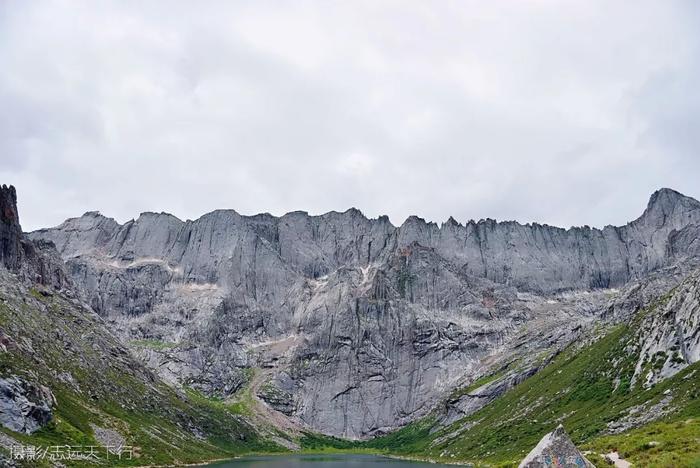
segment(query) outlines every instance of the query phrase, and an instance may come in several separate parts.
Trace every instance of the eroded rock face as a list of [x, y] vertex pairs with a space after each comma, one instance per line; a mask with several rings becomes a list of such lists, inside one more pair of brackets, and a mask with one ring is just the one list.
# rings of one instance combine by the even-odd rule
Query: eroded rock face
[[694, 273], [686, 279], [644, 317], [637, 336], [638, 358], [632, 382], [641, 382], [646, 388], [659, 381], [672, 376], [688, 366], [700, 360], [700, 273]]
[[[29, 235], [34, 239], [40, 238], [53, 241], [64, 258], [91, 255], [122, 263], [150, 259], [164, 267], [175, 265], [182, 268], [180, 273], [187, 282], [217, 283], [246, 278], [245, 262], [256, 259], [270, 262], [256, 267], [256, 273], [266, 273], [261, 266], [282, 270], [288, 269], [306, 278], [318, 278], [345, 266], [372, 264], [387, 254], [415, 243], [429, 248], [467, 274], [515, 286], [522, 290], [548, 293], [562, 290], [619, 286], [666, 264], [669, 257], [681, 257], [698, 254], [698, 242], [694, 234], [700, 224], [700, 202], [669, 189], [662, 189], [653, 194], [643, 215], [623, 227], [608, 226], [602, 230], [585, 227], [566, 230], [546, 225], [499, 222], [489, 219], [462, 225], [452, 219], [440, 226], [412, 216], [400, 227], [394, 228], [386, 217], [370, 220], [354, 209], [341, 213], [332, 212], [321, 216], [310, 216], [303, 212], [293, 212], [278, 218], [268, 215], [242, 216], [232, 210], [220, 210], [205, 215], [195, 221], [183, 222], [169, 214], [144, 213], [136, 220], [122, 225], [95, 212], [71, 219], [56, 228], [39, 230]], [[246, 284], [248, 290], [270, 290], [263, 284]], [[256, 278], [274, 280], [290, 279], [287, 273], [279, 271], [277, 277]]]
[[265, 401], [272, 408], [286, 415], [291, 416], [295, 413], [296, 407], [293, 394], [282, 389], [280, 385], [274, 385], [270, 383], [262, 387], [258, 393], [258, 397]]
[[30, 241], [22, 232], [17, 209], [17, 196], [14, 186], [1, 185], [0, 190], [0, 264], [8, 270], [34, 282], [60, 289], [67, 285], [69, 280], [63, 266], [63, 262], [51, 242], [39, 239], [35, 242]]
[[522, 382], [539, 371], [540, 366], [529, 367], [502, 378], [498, 378], [479, 387], [450, 399], [446, 402], [444, 413], [439, 422], [441, 426], [446, 426], [472, 414], [484, 407], [509, 390]]
[[520, 464], [518, 468], [549, 468], [553, 467], [572, 468], [596, 468], [593, 464], [584, 457], [573, 443], [561, 424], [554, 431], [547, 434], [543, 437], [537, 445], [525, 458]]
[[[594, 295], [565, 300], [566, 291], [616, 287], [698, 253], [692, 233], [700, 223], [700, 203], [668, 189], [655, 192], [641, 218], [621, 227], [562, 229], [548, 226], [484, 220], [463, 225], [451, 220], [441, 226], [413, 217], [397, 228], [386, 217], [367, 219], [358, 210], [314, 216], [298, 211], [278, 218], [270, 215], [242, 216], [231, 210], [216, 211], [185, 223], [169, 214], [146, 213], [123, 225], [94, 212], [30, 234], [30, 238], [54, 243], [90, 304], [125, 341], [133, 343], [136, 353], [170, 382], [191, 386], [211, 395], [228, 396], [247, 384], [250, 368], [269, 368], [269, 384], [279, 389], [267, 399], [319, 431], [359, 439], [391, 430], [428, 412], [448, 391], [477, 369], [481, 361], [495, 352], [515, 346], [523, 332], [527, 339], [516, 345], [533, 352], [554, 343], [567, 343], [580, 323], [605, 309], [607, 298]], [[557, 328], [539, 327], [557, 317]]]
[[46, 387], [37, 385], [17, 376], [10, 376], [5, 378], [0, 378], [0, 424], [13, 431], [30, 434], [49, 423], [53, 415], [51, 408], [54, 403], [53, 393]]

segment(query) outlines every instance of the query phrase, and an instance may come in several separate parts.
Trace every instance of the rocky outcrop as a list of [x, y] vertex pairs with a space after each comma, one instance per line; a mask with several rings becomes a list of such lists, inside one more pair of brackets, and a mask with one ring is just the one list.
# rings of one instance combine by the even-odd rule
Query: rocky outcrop
[[17, 271], [21, 263], [21, 247], [20, 242], [22, 235], [19, 219], [16, 206], [17, 201], [15, 187], [3, 185], [0, 188], [0, 261], [8, 270]]
[[446, 402], [443, 417], [439, 420], [440, 426], [447, 426], [463, 418], [473, 414], [499, 397], [509, 390], [537, 372], [540, 367], [528, 367], [528, 368], [499, 377], [472, 390], [464, 392], [451, 398]]
[[648, 313], [644, 315], [638, 330], [634, 349], [638, 356], [633, 378], [633, 382], [640, 382], [646, 387], [651, 386], [659, 381], [674, 375], [693, 363], [700, 361], [700, 273], [694, 273], [671, 292], [651, 307]]
[[[272, 253], [284, 268], [308, 278], [317, 278], [345, 266], [366, 266], [384, 258], [387, 254], [417, 244], [429, 248], [467, 274], [514, 286], [521, 290], [549, 293], [561, 290], [619, 286], [667, 264], [669, 259], [697, 255], [698, 243], [694, 233], [700, 224], [700, 202], [669, 189], [662, 189], [653, 194], [643, 215], [623, 227], [606, 226], [603, 230], [586, 227], [563, 229], [546, 225], [499, 222], [489, 219], [461, 224], [452, 219], [441, 226], [412, 216], [398, 229], [385, 217], [370, 220], [354, 209], [341, 213], [332, 212], [321, 216], [310, 216], [303, 212], [293, 212], [278, 218], [268, 215], [242, 216], [232, 210], [218, 210], [196, 220], [183, 222], [169, 214], [143, 213], [137, 220], [121, 225], [95, 211], [69, 220], [57, 227], [33, 232], [30, 237], [52, 240], [65, 259], [92, 254], [127, 263], [137, 259], [157, 259], [167, 264], [181, 266], [184, 280], [201, 283], [219, 283], [238, 273], [235, 264], [256, 252], [266, 259]], [[248, 288], [264, 288], [265, 284], [247, 284]]]
[[593, 464], [585, 458], [573, 443], [564, 429], [560, 424], [555, 430], [545, 435], [536, 446], [523, 460], [519, 465], [519, 468], [548, 468], [552, 467], [581, 468], [596, 468]]
[[257, 395], [260, 398], [266, 402], [272, 408], [286, 415], [291, 416], [295, 413], [296, 409], [293, 395], [291, 393], [284, 390], [275, 385], [267, 384], [261, 388]]
[[[46, 431], [39, 431], [39, 439], [22, 437], [9, 431], [30, 433], [47, 423], [50, 416], [57, 421], [57, 430], [51, 430], [52, 424], [48, 426], [52, 444], [78, 447], [92, 439], [103, 445], [123, 444], [136, 447], [140, 463], [146, 465], [181, 463], [199, 452], [197, 460], [226, 457], [262, 446], [258, 435], [242, 417], [223, 411], [212, 411], [211, 403], [203, 404], [166, 385], [137, 359], [106, 327], [103, 320], [68, 290], [57, 291], [53, 288], [28, 281], [0, 266], [0, 420], [4, 430], [13, 436], [10, 440], [0, 432], [0, 453], [8, 451], [8, 445], [30, 447], [46, 443]], [[0, 456], [0, 466], [14, 466]], [[25, 460], [20, 466], [35, 466], [33, 462]], [[223, 451], [213, 444], [212, 440], [220, 441]], [[272, 447], [266, 439], [265, 446]]]
[[0, 264], [10, 271], [18, 274], [22, 277], [44, 285], [50, 285], [57, 289], [63, 288], [68, 282], [68, 277], [63, 267], [63, 262], [51, 242], [39, 239], [35, 242], [30, 241], [22, 232], [17, 209], [17, 196], [14, 186], [1, 185], [0, 190]]
[[[357, 439], [386, 432], [427, 413], [450, 390], [476, 371], [488, 356], [517, 346], [522, 354], [573, 338], [579, 323], [604, 310], [621, 315], [631, 300], [616, 309], [605, 309], [609, 298], [595, 295], [565, 299], [578, 291], [621, 286], [697, 255], [697, 244], [692, 234], [700, 222], [700, 202], [665, 188], [653, 194], [641, 218], [621, 227], [562, 229], [544, 225], [486, 220], [461, 224], [452, 219], [440, 226], [413, 216], [397, 228], [385, 217], [369, 220], [356, 209], [313, 216], [297, 211], [278, 218], [270, 215], [243, 216], [232, 210], [218, 210], [193, 221], [182, 221], [169, 214], [146, 213], [122, 225], [93, 211], [59, 226], [30, 233], [31, 240], [54, 243], [88, 302], [125, 341], [154, 345], [136, 351], [169, 382], [191, 386], [208, 394], [227, 398], [246, 385], [250, 368], [269, 368], [274, 375], [269, 401], [319, 431]], [[254, 351], [285, 346], [283, 361]], [[542, 326], [548, 323], [565, 324], [554, 328]], [[527, 342], [516, 342], [522, 334]]]
[[0, 378], [0, 423], [6, 428], [16, 432], [30, 434], [43, 427], [52, 420], [52, 407], [55, 401], [53, 395], [49, 389], [41, 385], [34, 384], [22, 378], [13, 375], [5, 378]]

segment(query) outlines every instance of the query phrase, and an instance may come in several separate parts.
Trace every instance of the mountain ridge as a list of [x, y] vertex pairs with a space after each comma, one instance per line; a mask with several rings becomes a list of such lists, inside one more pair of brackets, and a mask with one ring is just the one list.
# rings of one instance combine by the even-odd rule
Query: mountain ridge
[[[293, 212], [278, 218], [270, 215], [243, 216], [232, 210], [215, 210], [193, 221], [182, 221], [170, 214], [146, 212], [136, 219], [123, 224], [95, 212], [89, 212], [81, 217], [69, 219], [57, 227], [33, 231], [29, 236], [53, 241], [63, 256], [84, 253], [89, 246], [108, 249], [107, 256], [120, 255], [114, 244], [133, 230], [146, 230], [162, 238], [170, 252], [154, 246], [145, 254], [181, 262], [192, 234], [216, 228], [217, 233], [248, 230], [261, 239], [287, 263], [298, 269], [321, 276], [346, 263], [368, 264], [379, 259], [387, 249], [402, 248], [414, 242], [432, 248], [470, 274], [521, 288], [547, 293], [563, 290], [620, 285], [662, 265], [668, 255], [667, 237], [674, 233], [676, 244], [690, 241], [680, 231], [690, 226], [700, 225], [700, 202], [670, 189], [661, 189], [653, 193], [645, 211], [636, 219], [620, 227], [591, 228], [586, 226], [566, 229], [534, 223], [524, 225], [514, 221], [497, 222], [490, 219], [465, 224], [443, 223], [441, 227], [412, 215], [399, 227], [393, 226], [387, 218], [367, 219], [358, 209], [313, 216], [300, 212]], [[80, 232], [96, 231], [96, 239], [76, 240]], [[336, 248], [328, 243], [341, 244], [346, 258], [329, 258], [337, 255]], [[296, 249], [304, 250], [303, 258], [290, 258], [287, 253]], [[221, 245], [222, 251], [227, 252], [233, 246], [230, 242]], [[685, 247], [673, 244], [674, 251], [681, 254]], [[533, 263], [534, 267], [529, 269], [523, 262]], [[577, 264], [582, 273], [574, 273]]]
[[[531, 221], [527, 222], [516, 220], [499, 220], [489, 217], [477, 219], [471, 218], [464, 222], [459, 221], [451, 215], [444, 221], [429, 221], [418, 215], [410, 215], [400, 224], [396, 225], [390, 221], [388, 215], [383, 214], [376, 217], [367, 217], [362, 210], [356, 207], [351, 207], [343, 211], [333, 210], [314, 215], [304, 210], [293, 210], [280, 215], [274, 215], [268, 212], [264, 212], [253, 214], [242, 214], [231, 208], [219, 208], [209, 211], [194, 219], [182, 219], [176, 215], [165, 211], [142, 211], [137, 218], [132, 218], [122, 223], [98, 210], [90, 210], [77, 217], [66, 219], [70, 221], [85, 217], [98, 217], [113, 221], [121, 226], [137, 221], [142, 216], [146, 215], [165, 216], [173, 218], [183, 224], [195, 222], [206, 216], [219, 212], [230, 212], [240, 217], [249, 219], [264, 218], [269, 218], [277, 220], [288, 216], [301, 214], [313, 218], [323, 218], [335, 215], [358, 214], [368, 221], [388, 222], [392, 227], [399, 229], [408, 222], [418, 221], [428, 225], [435, 225], [441, 228], [445, 225], [456, 225], [462, 227], [472, 224], [494, 223], [501, 224], [514, 224], [525, 227], [548, 227], [568, 231], [576, 229], [582, 229], [603, 230], [609, 227], [615, 227], [619, 228], [633, 223], [643, 217], [645, 212], [657, 204], [659, 198], [666, 197], [676, 201], [681, 200], [693, 202], [700, 206], [700, 202], [693, 198], [671, 188], [663, 187], [654, 191], [650, 196], [645, 209], [638, 217], [623, 224], [608, 224], [602, 227], [586, 225], [575, 225], [568, 227], [564, 227], [544, 222]], [[41, 231], [48, 228], [39, 228], [29, 232]]]
[[[295, 211], [277, 219], [271, 215], [241, 216], [233, 210], [218, 210], [186, 223], [169, 214], [147, 213], [123, 225], [93, 212], [29, 234], [30, 239], [53, 242], [91, 305], [126, 342], [158, 341], [163, 349], [135, 350], [172, 385], [185, 385], [212, 396], [237, 399], [251, 387], [274, 389], [275, 399], [264, 392], [253, 397], [266, 398], [296, 421], [326, 434], [361, 439], [395, 429], [423, 415], [455, 386], [479, 372], [483, 362], [516, 346], [522, 332], [534, 354], [563, 347], [606, 310], [613, 289], [699, 254], [693, 233], [700, 223], [700, 203], [670, 189], [655, 191], [641, 216], [622, 227], [566, 229], [491, 220], [462, 225], [451, 222], [439, 226], [414, 216], [397, 228], [387, 218], [367, 219], [358, 209], [313, 216]], [[263, 384], [250, 378], [251, 373], [267, 378]]]
[[[680, 283], [699, 262], [700, 203], [670, 189], [655, 191], [641, 216], [622, 227], [565, 229], [490, 220], [460, 226], [453, 218], [441, 226], [413, 217], [397, 228], [386, 219], [368, 220], [358, 209], [315, 217], [296, 211], [278, 219], [270, 215], [242, 216], [232, 210], [218, 210], [186, 223], [169, 214], [149, 212], [124, 225], [94, 212], [68, 220], [59, 227], [22, 235], [15, 209], [8, 218], [2, 258], [46, 246], [34, 256], [22, 254], [16, 273], [90, 305], [103, 325], [161, 380], [198, 401], [214, 401], [252, 417], [255, 427], [285, 427], [288, 439], [271, 439], [288, 447], [304, 446], [308, 431], [352, 439], [372, 439], [405, 426], [409, 433], [427, 417], [444, 436], [444, 428], [467, 430], [474, 415], [498, 409], [511, 390], [526, 388], [552, 372], [550, 365], [605, 328], [633, 324], [640, 353], [634, 373], [619, 374], [622, 387], [667, 385], [686, 364], [697, 366], [698, 335], [693, 333], [698, 301], [680, 302], [700, 290], [695, 279]], [[675, 290], [677, 298], [648, 321], [633, 322], [639, 311]], [[46, 282], [35, 258], [48, 258], [66, 278], [64, 283]], [[540, 436], [546, 425], [523, 422], [530, 435], [520, 443]], [[22, 293], [32, 304], [56, 293]], [[624, 430], [637, 422], [629, 418], [617, 423]]]

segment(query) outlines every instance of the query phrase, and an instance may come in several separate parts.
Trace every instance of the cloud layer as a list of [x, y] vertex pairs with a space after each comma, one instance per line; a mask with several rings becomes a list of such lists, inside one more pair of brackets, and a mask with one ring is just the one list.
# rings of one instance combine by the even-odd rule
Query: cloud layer
[[186, 220], [217, 208], [232, 208], [242, 213], [270, 212], [277, 215], [300, 208], [314, 214], [356, 206], [371, 218], [386, 213], [396, 225], [412, 213], [440, 223], [451, 215], [460, 221], [489, 217], [544, 222], [563, 226], [621, 224], [640, 214], [651, 191], [666, 185], [698, 198], [700, 130], [700, 10], [695, 2], [517, 1], [401, 1], [174, 2], [87, 1], [3, 2], [0, 11], [0, 181], [17, 185], [24, 230], [58, 224], [65, 218], [96, 209], [123, 222], [145, 211], [168, 211]]

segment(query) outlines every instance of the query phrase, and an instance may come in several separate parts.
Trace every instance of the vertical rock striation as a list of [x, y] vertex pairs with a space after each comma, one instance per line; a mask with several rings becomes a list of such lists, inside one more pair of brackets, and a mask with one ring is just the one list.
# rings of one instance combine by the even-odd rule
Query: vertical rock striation
[[0, 262], [9, 270], [16, 271], [20, 268], [21, 254], [21, 250], [20, 241], [22, 234], [16, 206], [17, 201], [15, 187], [3, 185], [0, 188]]
[[276, 404], [314, 428], [335, 435], [360, 438], [390, 430], [429, 411], [436, 401], [465, 377], [474, 372], [484, 358], [514, 343], [513, 338], [526, 324], [556, 315], [557, 322], [573, 328], [605, 305], [600, 296], [590, 296], [564, 308], [561, 298], [570, 292], [617, 287], [699, 254], [697, 234], [700, 230], [700, 203], [667, 188], [653, 193], [641, 217], [621, 227], [563, 229], [545, 225], [485, 220], [460, 224], [452, 218], [440, 226], [412, 216], [397, 228], [385, 217], [369, 220], [357, 209], [314, 216], [298, 211], [279, 217], [266, 214], [245, 217], [232, 210], [217, 210], [190, 222], [165, 213], [146, 213], [123, 225], [94, 211], [28, 235], [35, 241], [54, 243], [92, 307], [127, 341], [157, 343], [137, 351], [170, 382], [192, 386], [212, 395], [229, 396], [249, 381], [251, 367], [268, 369], [264, 395], [274, 395]]
[[137, 219], [122, 225], [93, 211], [69, 220], [55, 228], [43, 229], [30, 234], [31, 238], [52, 240], [65, 258], [94, 254], [124, 262], [150, 258], [181, 266], [184, 280], [203, 283], [225, 282], [238, 265], [233, 265], [262, 250], [261, 257], [276, 256], [280, 266], [306, 278], [318, 278], [345, 266], [367, 266], [415, 243], [430, 248], [466, 274], [517, 287], [519, 290], [546, 293], [568, 290], [620, 286], [666, 264], [669, 260], [697, 254], [700, 247], [695, 234], [700, 227], [700, 202], [669, 189], [661, 189], [653, 194], [644, 213], [637, 219], [621, 227], [608, 226], [603, 229], [576, 227], [567, 230], [537, 223], [523, 225], [516, 222], [498, 222], [488, 219], [462, 225], [451, 219], [441, 226], [413, 216], [397, 229], [386, 218], [368, 219], [357, 210], [314, 216], [301, 212], [293, 212], [278, 218], [269, 215], [243, 216], [232, 210], [220, 210], [207, 214], [197, 220], [183, 222], [169, 214], [144, 213]]

